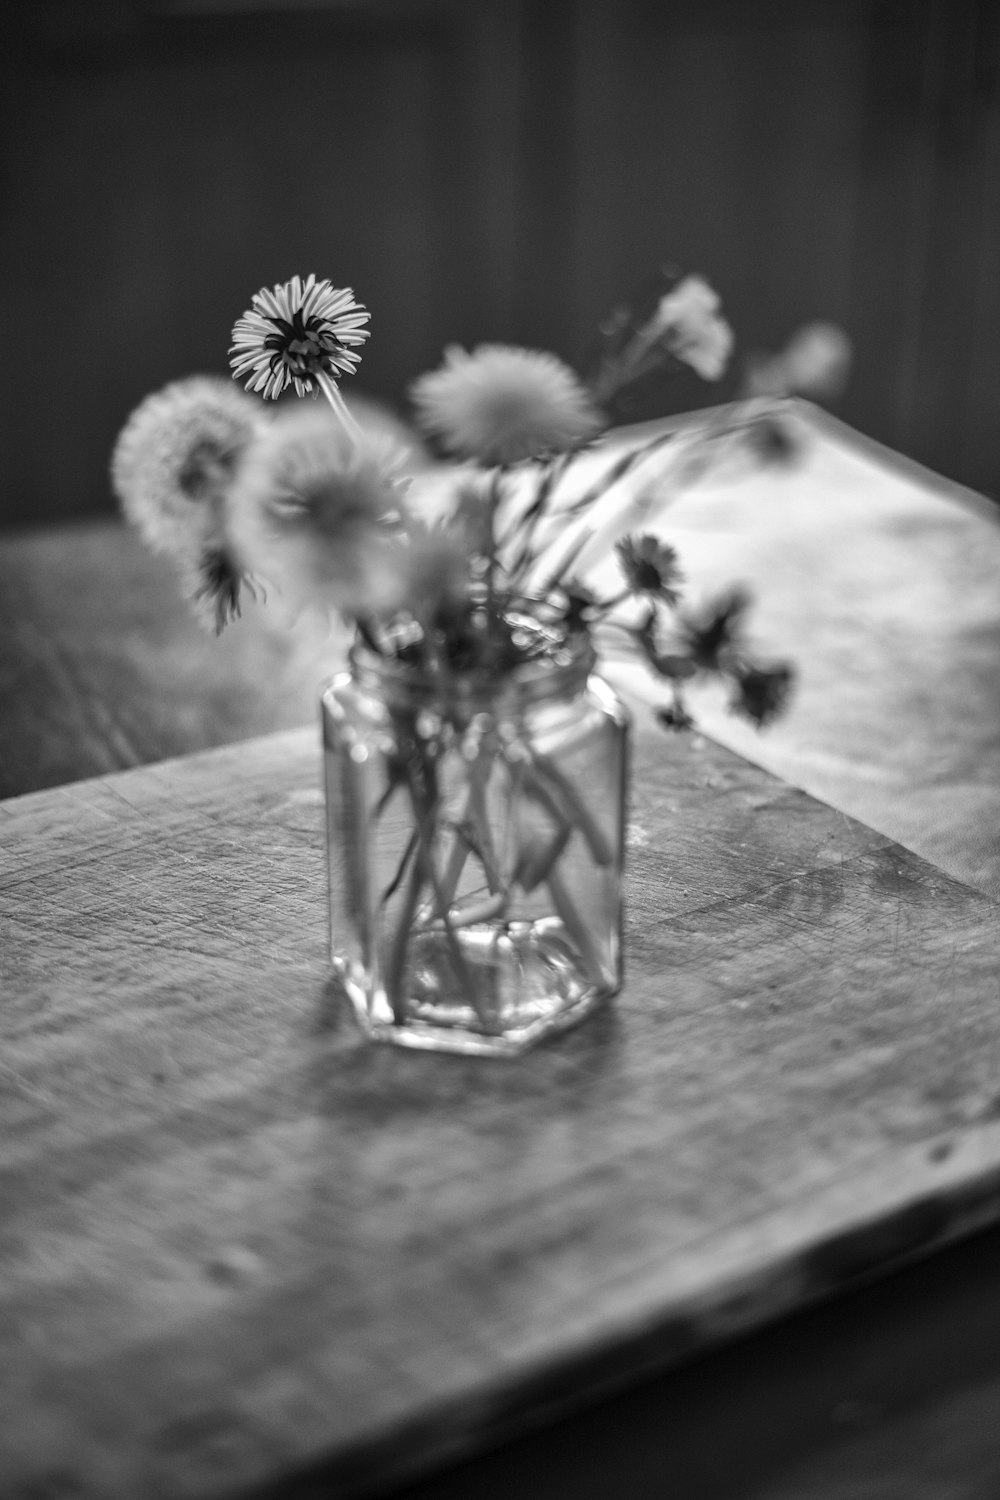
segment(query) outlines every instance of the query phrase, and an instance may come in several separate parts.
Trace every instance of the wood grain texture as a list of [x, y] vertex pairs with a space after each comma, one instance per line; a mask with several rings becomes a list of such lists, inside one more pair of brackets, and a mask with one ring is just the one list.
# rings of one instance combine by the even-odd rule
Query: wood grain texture
[[414, 1055], [364, 1044], [328, 973], [324, 936], [322, 814], [316, 732], [288, 734], [0, 803], [2, 1006], [0, 1225], [0, 1494], [227, 1496], [322, 1471], [330, 1495], [367, 1494], [890, 1266], [996, 1217], [1000, 1204], [996, 1069], [1000, 1052], [1000, 935], [996, 906], [880, 836], [701, 739], [669, 739], [643, 728], [638, 743], [628, 885], [627, 986], [617, 1001], [578, 1030], [514, 1063]]

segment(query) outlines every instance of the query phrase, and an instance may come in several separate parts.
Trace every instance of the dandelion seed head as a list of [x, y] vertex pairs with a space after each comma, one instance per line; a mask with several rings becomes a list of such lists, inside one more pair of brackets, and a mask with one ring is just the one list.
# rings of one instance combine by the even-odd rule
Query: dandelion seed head
[[135, 526], [149, 546], [186, 566], [224, 542], [226, 502], [247, 453], [262, 427], [262, 414], [257, 404], [222, 378], [197, 375], [171, 384], [146, 398], [129, 417], [116, 442], [111, 461], [111, 484], [127, 520]]
[[594, 435], [604, 423], [572, 370], [552, 354], [505, 345], [481, 345], [470, 353], [455, 345], [447, 348], [443, 365], [412, 383], [411, 392], [419, 424], [451, 453], [489, 465], [509, 464], [571, 449]]
[[392, 526], [398, 509], [400, 449], [382, 437], [351, 438], [325, 409], [295, 407], [281, 411], [248, 457], [230, 507], [231, 534], [243, 571], [270, 581], [294, 608], [309, 606], [362, 613], [384, 609], [396, 600], [401, 586], [401, 546]]

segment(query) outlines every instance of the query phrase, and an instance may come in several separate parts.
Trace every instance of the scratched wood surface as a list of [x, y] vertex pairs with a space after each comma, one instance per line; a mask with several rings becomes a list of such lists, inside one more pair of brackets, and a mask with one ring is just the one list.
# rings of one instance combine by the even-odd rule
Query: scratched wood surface
[[324, 1495], [372, 1494], [705, 1348], [994, 1219], [1000, 1214], [1000, 930], [996, 905], [887, 840], [708, 742], [640, 729], [628, 885], [627, 987], [604, 1013], [515, 1063], [432, 1057], [365, 1045], [329, 978], [324, 949], [322, 816], [316, 731], [293, 732], [0, 803], [3, 1052], [0, 1056], [0, 1495], [220, 1497], [322, 1477]]

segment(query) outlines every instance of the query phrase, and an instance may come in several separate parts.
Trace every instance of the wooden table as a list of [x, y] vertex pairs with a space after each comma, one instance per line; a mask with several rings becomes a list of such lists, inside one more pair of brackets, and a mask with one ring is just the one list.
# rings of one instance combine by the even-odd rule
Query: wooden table
[[366, 1492], [575, 1405], [994, 1218], [1000, 1205], [1000, 1127], [995, 1120], [1000, 1049], [1000, 933], [994, 904], [872, 832], [707, 742], [639, 734], [628, 896], [628, 986], [604, 1015], [514, 1065], [399, 1054], [364, 1044], [329, 978], [324, 950], [322, 817], [315, 734], [305, 730], [0, 803], [4, 937], [2, 1493], [209, 1496], [323, 1470], [339, 1495]]
[[[514, 1064], [406, 1054], [362, 1043], [325, 963], [318, 741], [312, 726], [0, 801], [0, 1494], [7, 1498], [395, 1495], [672, 1496], [701, 1500], [987, 1497], [1000, 1492], [1000, 1230], [1000, 1124], [1000, 911], [989, 895], [707, 739], [663, 737], [640, 711], [628, 875], [627, 988], [605, 1012]], [[117, 721], [148, 726], [115, 739], [92, 705], [108, 701], [106, 667], [78, 646], [91, 686], [62, 698], [88, 728], [82, 742], [139, 762], [156, 743], [149, 686], [118, 698]], [[49, 743], [31, 697], [8, 743]], [[53, 682], [51, 613], [26, 639]], [[7, 682], [30, 680], [32, 655], [7, 654]], [[70, 578], [81, 562], [51, 545]], [[137, 642], [166, 626], [156, 612]]]

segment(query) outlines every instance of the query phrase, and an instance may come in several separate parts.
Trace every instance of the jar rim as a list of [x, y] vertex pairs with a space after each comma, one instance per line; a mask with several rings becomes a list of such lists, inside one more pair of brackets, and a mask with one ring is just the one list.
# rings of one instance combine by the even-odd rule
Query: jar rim
[[485, 667], [458, 669], [445, 677], [397, 657], [384, 656], [357, 638], [350, 648], [348, 658], [351, 673], [357, 683], [389, 696], [425, 700], [435, 698], [446, 701], [496, 700], [505, 696], [533, 700], [567, 691], [586, 680], [596, 664], [596, 652], [588, 630], [579, 628], [554, 638], [548, 647], [501, 672]]

